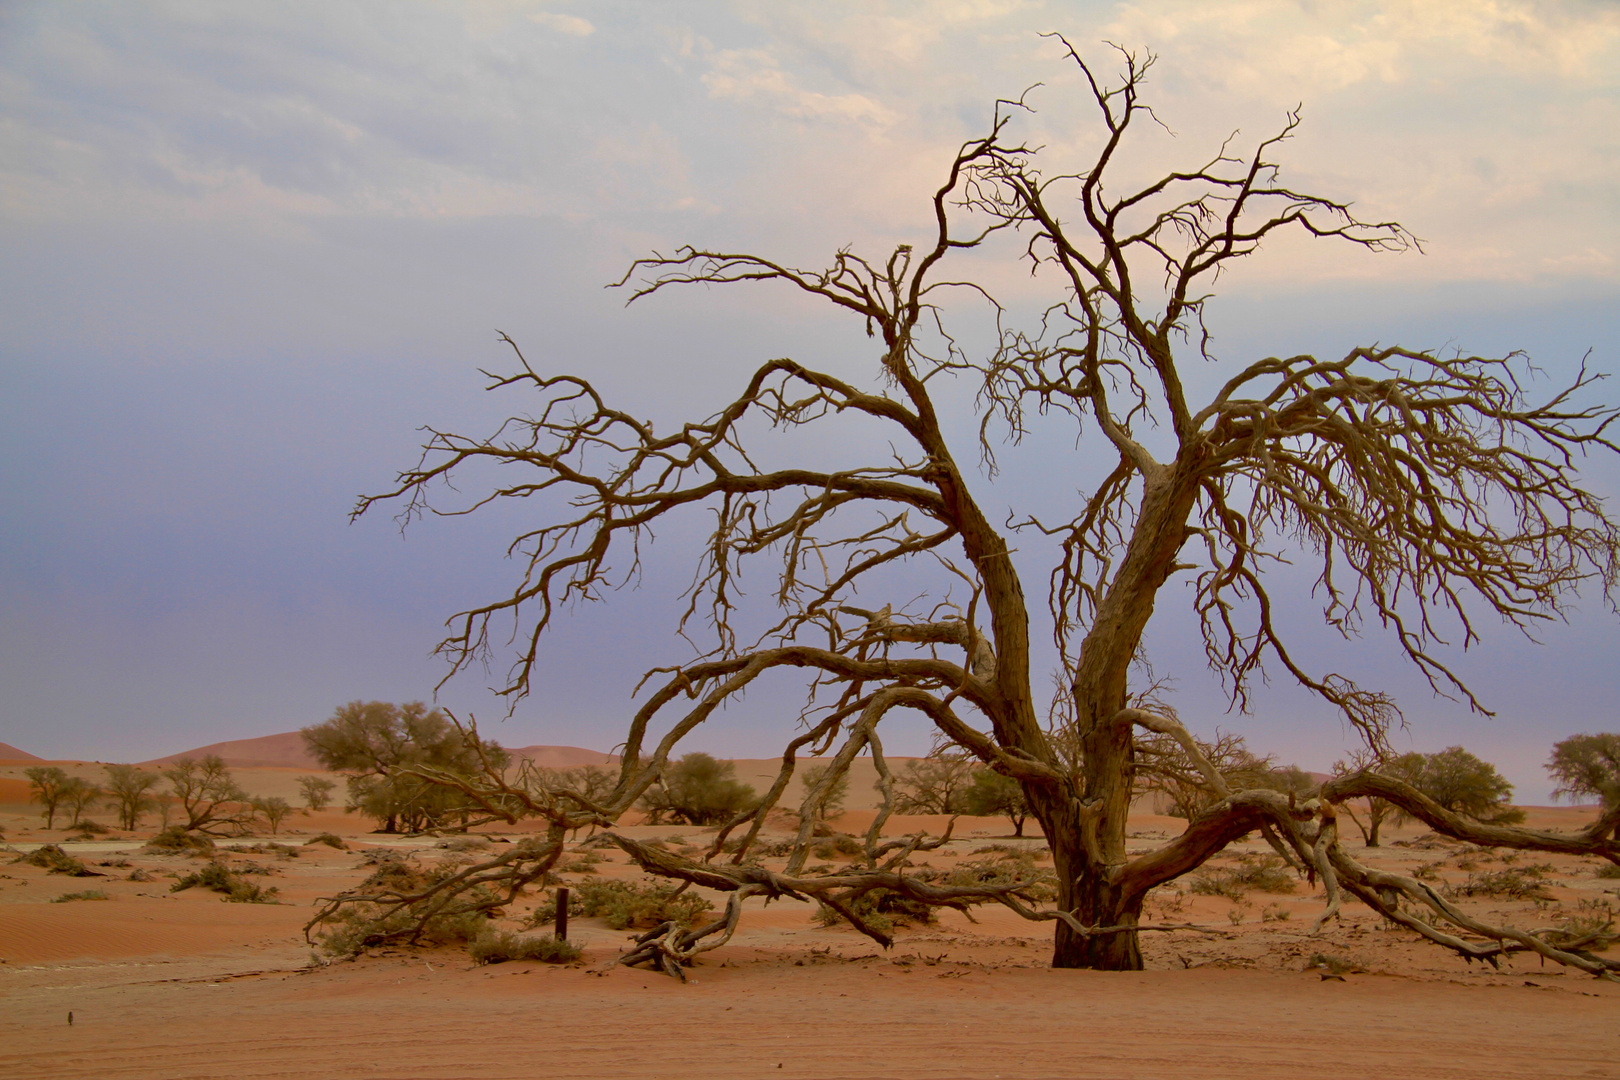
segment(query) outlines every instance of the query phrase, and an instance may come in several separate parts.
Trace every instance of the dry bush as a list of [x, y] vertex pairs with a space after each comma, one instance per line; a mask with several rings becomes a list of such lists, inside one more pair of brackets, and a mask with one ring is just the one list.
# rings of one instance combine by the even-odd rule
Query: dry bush
[[380, 916], [374, 907], [352, 906], [337, 911], [330, 918], [332, 928], [322, 937], [321, 946], [328, 953], [339, 956], [354, 956], [366, 948], [409, 937], [416, 942], [434, 945], [473, 942], [488, 924], [488, 915], [477, 911], [460, 911], [428, 918], [420, 927], [409, 912], [397, 908]]
[[1278, 894], [1293, 893], [1298, 884], [1281, 858], [1271, 854], [1252, 855], [1241, 855], [1237, 866], [1221, 869], [1208, 869], [1193, 875], [1188, 889], [1197, 894], [1223, 897], [1236, 901], [1243, 900], [1250, 890]]
[[1335, 976], [1340, 976], [1350, 973], [1362, 973], [1366, 971], [1366, 966], [1354, 959], [1342, 957], [1332, 954], [1314, 953], [1305, 965], [1305, 970], [1319, 970]]
[[[712, 902], [691, 892], [678, 892], [678, 886], [650, 882], [632, 883], [602, 878], [588, 878], [571, 887], [569, 909], [570, 916], [600, 917], [614, 929], [655, 927], [669, 921], [688, 927], [694, 925], [703, 913], [713, 909]], [[556, 914], [556, 897], [554, 893], [533, 914], [532, 925], [541, 925], [554, 921]]]
[[1609, 863], [1604, 863], [1598, 867], [1595, 873], [1595, 877], [1606, 879], [1613, 879], [1620, 878], [1620, 865]]
[[[464, 902], [421, 921], [408, 910], [365, 901], [339, 909], [329, 916], [330, 927], [322, 938], [322, 948], [333, 955], [352, 956], [366, 948], [402, 939], [433, 945], [473, 942], [486, 927], [493, 912], [483, 909], [467, 910], [495, 900], [494, 894], [480, 885], [457, 898]], [[364, 852], [366, 862], [377, 867], [356, 890], [386, 899], [393, 894], [406, 895], [420, 892], [458, 873], [460, 866], [446, 862], [426, 869], [413, 860], [382, 848]]]
[[1466, 882], [1445, 886], [1441, 892], [1448, 897], [1487, 897], [1499, 899], [1534, 900], [1552, 900], [1546, 889], [1545, 877], [1553, 869], [1550, 863], [1520, 867], [1517, 866], [1470, 876]]
[[194, 887], [203, 887], [223, 895], [228, 902], [269, 904], [278, 902], [275, 898], [278, 891], [275, 887], [264, 887], [245, 881], [220, 861], [212, 861], [199, 870], [180, 878], [170, 888], [171, 892], [184, 891]]
[[813, 853], [816, 857], [824, 859], [832, 858], [836, 855], [848, 858], [856, 858], [864, 855], [865, 847], [857, 838], [846, 834], [841, 834], [831, 838], [828, 842], [816, 845], [813, 849]]
[[144, 845], [144, 850], [161, 853], [173, 853], [196, 854], [211, 853], [215, 847], [213, 840], [206, 836], [190, 832], [179, 826], [171, 826], [161, 831]]
[[68, 831], [79, 833], [82, 840], [97, 835], [105, 835], [111, 831], [108, 827], [91, 819], [85, 818], [75, 823]]
[[102, 890], [87, 890], [78, 892], [63, 894], [51, 900], [50, 903], [64, 903], [76, 901], [103, 901], [111, 899], [110, 895]]
[[13, 863], [22, 863], [46, 869], [52, 873], [78, 877], [103, 876], [85, 866], [81, 861], [66, 854], [60, 846], [52, 844], [44, 844], [33, 852], [12, 860]]
[[[763, 839], [756, 839], [748, 848], [748, 855], [752, 861], [767, 858], [782, 858], [791, 854], [796, 844], [791, 840], [767, 841]], [[722, 844], [721, 851], [727, 854], [734, 854], [743, 846], [743, 838], [729, 839]]]
[[319, 834], [304, 842], [304, 846], [310, 846], [316, 844], [324, 844], [338, 850], [348, 850], [348, 846], [343, 839], [334, 834], [328, 832]]
[[499, 930], [486, 926], [471, 943], [468, 955], [477, 964], [491, 964], [515, 960], [537, 960], [549, 963], [566, 963], [578, 959], [581, 954], [580, 948], [566, 940], [557, 939], [553, 935], [531, 936], [505, 930]]
[[141, 868], [136, 868], [127, 876], [126, 880], [134, 882], [149, 882], [157, 879], [152, 874]]
[[453, 838], [443, 841], [437, 845], [438, 848], [453, 852], [470, 852], [487, 850], [490, 846], [490, 841], [481, 837], [464, 836]]
[[1577, 902], [1575, 913], [1567, 915], [1555, 926], [1538, 930], [1537, 934], [1564, 950], [1580, 949], [1589, 952], [1603, 952], [1620, 938], [1615, 929], [1616, 911], [1607, 899], [1595, 898]]
[[282, 859], [291, 859], [300, 857], [301, 852], [298, 848], [273, 842], [266, 842], [247, 845], [234, 845], [223, 849], [229, 852], [243, 854], [273, 854]]

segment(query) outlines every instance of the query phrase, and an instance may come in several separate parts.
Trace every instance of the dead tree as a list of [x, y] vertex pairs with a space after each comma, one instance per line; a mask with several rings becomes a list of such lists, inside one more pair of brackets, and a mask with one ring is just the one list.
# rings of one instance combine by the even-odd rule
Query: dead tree
[[[512, 542], [524, 570], [512, 592], [457, 615], [441, 648], [454, 672], [488, 658], [492, 623], [515, 619], [521, 646], [501, 693], [520, 700], [562, 602], [605, 593], [637, 565], [641, 545], [667, 516], [704, 511], [717, 523], [701, 554], [680, 629], [713, 628], [709, 653], [650, 673], [642, 705], [628, 721], [617, 786], [597, 798], [502, 776], [439, 777], [494, 813], [540, 813], [562, 828], [590, 821], [609, 828], [657, 779], [684, 738], [767, 671], [800, 668], [812, 700], [762, 801], [728, 821], [703, 864], [617, 841], [650, 871], [732, 893], [721, 922], [642, 944], [677, 959], [728, 938], [746, 894], [816, 897], [849, 916], [852, 899], [879, 887], [938, 904], [997, 902], [1056, 925], [1055, 966], [1138, 969], [1143, 897], [1259, 828], [1326, 884], [1333, 913], [1343, 890], [1470, 958], [1525, 948], [1596, 973], [1615, 967], [1464, 916], [1422, 884], [1362, 867], [1339, 845], [1335, 802], [1382, 798], [1454, 837], [1620, 859], [1615, 810], [1578, 837], [1485, 826], [1446, 813], [1408, 786], [1367, 771], [1331, 781], [1318, 801], [1228, 780], [1174, 716], [1133, 699], [1133, 662], [1166, 583], [1189, 580], [1208, 662], [1241, 710], [1264, 663], [1336, 707], [1375, 750], [1400, 714], [1387, 694], [1298, 663], [1275, 616], [1264, 568], [1286, 550], [1313, 558], [1327, 625], [1348, 636], [1369, 624], [1385, 629], [1434, 688], [1485, 709], [1444, 660], [1445, 637], [1467, 646], [1481, 612], [1524, 628], [1553, 617], [1577, 587], [1613, 588], [1620, 534], [1576, 471], [1582, 453], [1617, 449], [1605, 433], [1616, 411], [1584, 403], [1591, 373], [1539, 402], [1530, 397], [1523, 357], [1444, 356], [1389, 345], [1230, 364], [1210, 354], [1203, 309], [1219, 271], [1286, 231], [1374, 251], [1404, 251], [1417, 243], [1399, 223], [1360, 221], [1346, 203], [1284, 187], [1273, 159], [1300, 120], [1243, 154], [1229, 141], [1204, 163], [1139, 186], [1115, 186], [1135, 132], [1155, 119], [1138, 97], [1153, 59], [1122, 53], [1123, 75], [1106, 82], [1061, 38], [1103, 130], [1095, 158], [1047, 171], [1013, 132], [1027, 102], [999, 102], [988, 134], [961, 146], [932, 200], [933, 236], [874, 261], [842, 249], [825, 270], [805, 271], [755, 256], [689, 247], [636, 261], [621, 282], [638, 301], [687, 284], [777, 283], [829, 302], [863, 321], [877, 353], [871, 385], [857, 385], [787, 358], [764, 362], [712, 416], [665, 430], [613, 406], [584, 378], [540, 372], [522, 356], [489, 389], [524, 391], [528, 410], [486, 438], [433, 430], [420, 463], [355, 511], [403, 500], [406, 514], [463, 513], [502, 499], [561, 508]], [[931, 840], [879, 841], [895, 796], [879, 725], [896, 708], [922, 712], [947, 741], [1020, 784], [1054, 851], [1058, 900], [1037, 911], [1018, 882], [969, 890], [927, 883], [902, 872], [903, 855]], [[1104, 475], [1063, 522], [1028, 517], [999, 526], [975, 495], [976, 457], [993, 472], [997, 447], [1040, 423], [1073, 423]], [[1210, 795], [1182, 834], [1148, 854], [1128, 855], [1125, 835], [1140, 740], [1179, 744]], [[886, 802], [866, 838], [866, 868], [820, 877], [803, 872], [818, 802], [860, 753], [874, 758]], [[868, 424], [894, 451], [866, 467], [756, 466], [768, 429], [811, 428], [834, 421]], [[1056, 298], [1035, 325], [1019, 329], [983, 286], [947, 275], [962, 252], [1006, 242]], [[1055, 546], [1046, 613], [1062, 663], [1057, 706], [1037, 703], [1029, 601], [1011, 554], [1018, 530]], [[798, 842], [783, 872], [765, 871], [745, 855], [804, 752], [835, 762], [804, 798]], [[932, 560], [940, 575], [933, 609], [854, 608], [855, 592], [879, 596], [892, 566]], [[737, 575], [759, 558], [777, 561], [776, 609], [765, 627], [747, 628]], [[971, 356], [946, 329], [948, 298], [989, 305], [1000, 344]], [[501, 465], [504, 485], [447, 508], [429, 502], [441, 483], [481, 463]], [[974, 387], [981, 414], [977, 431], [948, 431], [936, 395], [954, 380]], [[1190, 400], [1182, 374], [1188, 359], [1229, 374], [1207, 401]], [[1431, 912], [1431, 924], [1389, 904], [1398, 893]], [[720, 859], [722, 841], [740, 829], [735, 855]]]

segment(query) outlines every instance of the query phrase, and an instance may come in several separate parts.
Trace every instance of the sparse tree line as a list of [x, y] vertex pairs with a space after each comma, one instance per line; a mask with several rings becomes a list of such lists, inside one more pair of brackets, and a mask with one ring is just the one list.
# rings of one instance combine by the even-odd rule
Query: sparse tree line
[[[403, 769], [428, 764], [475, 778], [481, 761], [503, 769], [511, 762], [508, 751], [488, 739], [472, 743], [439, 712], [419, 703], [354, 702], [339, 709], [331, 720], [303, 730], [306, 743], [327, 769], [348, 772], [349, 810], [374, 818], [382, 832], [461, 828], [488, 818], [484, 807]], [[105, 765], [106, 781], [99, 785], [51, 766], [26, 769], [32, 795], [51, 829], [61, 813], [77, 828], [99, 799], [125, 830], [137, 829], [144, 816], [158, 811], [187, 831], [248, 832], [262, 819], [274, 833], [294, 808], [281, 797], [253, 797], [240, 788], [219, 756], [185, 758], [158, 772], [126, 764]], [[1525, 815], [1510, 804], [1512, 785], [1491, 765], [1457, 745], [1440, 752], [1377, 756], [1361, 751], [1333, 765], [1337, 778], [1368, 771], [1403, 781], [1447, 811], [1488, 824], [1517, 825]], [[894, 776], [899, 813], [1007, 817], [1019, 838], [1030, 813], [1021, 786], [960, 750], [945, 749], [907, 763]], [[671, 822], [701, 827], [721, 824], [759, 802], [756, 789], [735, 779], [735, 765], [696, 751], [675, 761], [637, 803], [650, 825]], [[1556, 744], [1545, 768], [1558, 783], [1554, 796], [1610, 804], [1620, 799], [1620, 733], [1575, 735]], [[1162, 794], [1171, 815], [1191, 820], [1219, 798], [1185, 748], [1167, 738], [1144, 741], [1136, 781], [1139, 795]], [[1213, 741], [1195, 740], [1195, 745], [1232, 787], [1266, 788], [1308, 799], [1319, 787], [1305, 770], [1253, 754], [1241, 736], [1220, 733]], [[616, 777], [605, 765], [536, 770], [542, 782], [591, 802], [612, 791]], [[1369, 796], [1360, 812], [1345, 804], [1367, 847], [1378, 847], [1384, 823], [1413, 821], [1412, 813], [1384, 798]], [[335, 781], [308, 774], [297, 779], [308, 812], [329, 807]], [[848, 774], [835, 777], [812, 811], [818, 820], [840, 814], [848, 794]], [[826, 764], [806, 767], [803, 788], [812, 792], [832, 769]]]
[[[241, 788], [220, 756], [210, 754], [200, 759], [180, 758], [164, 769], [149, 770], [128, 764], [104, 764], [105, 780], [99, 784], [51, 765], [25, 769], [32, 801], [40, 804], [47, 829], [52, 829], [59, 814], [69, 817], [69, 827], [94, 832], [105, 829], [86, 815], [98, 803], [114, 813], [119, 829], [136, 830], [147, 815], [158, 814], [165, 827], [201, 832], [241, 835], [252, 831], [262, 822], [274, 834], [295, 808], [281, 796], [252, 796]], [[306, 776], [298, 778], [307, 810], [318, 810], [329, 804], [333, 782], [324, 777]]]

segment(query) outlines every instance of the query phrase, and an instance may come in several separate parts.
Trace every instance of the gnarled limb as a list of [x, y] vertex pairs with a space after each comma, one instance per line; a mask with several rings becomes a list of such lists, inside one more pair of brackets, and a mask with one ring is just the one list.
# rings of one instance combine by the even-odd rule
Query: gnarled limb
[[1338, 803], [1353, 797], [1375, 797], [1384, 799], [1443, 834], [1485, 847], [1501, 847], [1576, 855], [1596, 855], [1620, 865], [1620, 840], [1613, 835], [1620, 824], [1620, 805], [1605, 809], [1590, 826], [1578, 833], [1557, 833], [1486, 823], [1451, 812], [1405, 782], [1369, 770], [1331, 780], [1322, 787], [1322, 799]]

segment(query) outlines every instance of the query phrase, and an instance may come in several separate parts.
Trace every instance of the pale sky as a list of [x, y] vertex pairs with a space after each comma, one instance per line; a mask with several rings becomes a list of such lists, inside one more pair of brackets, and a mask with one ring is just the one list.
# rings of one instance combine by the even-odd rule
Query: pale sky
[[[1409, 226], [1427, 253], [1372, 257], [1301, 242], [1277, 244], [1222, 281], [1212, 317], [1222, 361], [1377, 341], [1493, 354], [1525, 348], [1556, 383], [1590, 350], [1594, 369], [1620, 373], [1620, 5], [1609, 3], [1056, 3], [949, 0], [915, 3], [255, 3], [0, 3], [0, 506], [0, 739], [40, 755], [132, 760], [316, 723], [349, 699], [425, 699], [444, 669], [429, 653], [443, 618], [508, 586], [503, 542], [526, 523], [515, 513], [428, 523], [401, 536], [385, 514], [347, 525], [351, 503], [413, 462], [419, 424], [480, 429], [520, 405], [486, 398], [476, 369], [504, 364], [494, 331], [508, 331], [548, 370], [588, 373], [628, 408], [669, 421], [708, 414], [760, 360], [785, 354], [872, 383], [875, 354], [856, 325], [771, 289], [664, 296], [630, 309], [603, 288], [636, 256], [690, 242], [817, 266], [845, 243], [874, 254], [926, 236], [929, 197], [958, 143], [985, 130], [993, 102], [1040, 82], [1025, 130], [1053, 162], [1077, 162], [1099, 133], [1048, 30], [1060, 30], [1104, 71], [1114, 63], [1104, 40], [1160, 55], [1148, 93], [1167, 129], [1141, 144], [1141, 174], [1203, 161], [1233, 131], [1252, 144], [1302, 104], [1305, 124], [1283, 151], [1284, 181]], [[1483, 720], [1429, 694], [1375, 637], [1352, 649], [1321, 637], [1307, 655], [1397, 692], [1412, 725], [1396, 742], [1429, 751], [1459, 742], [1499, 765], [1526, 801], [1545, 801], [1547, 749], [1568, 733], [1620, 729], [1620, 628], [1594, 595], [1539, 648], [1496, 626], [1460, 664], [1499, 716]], [[689, 656], [661, 616], [685, 582], [680, 535], [664, 535], [641, 588], [578, 615], [551, 639], [541, 687], [508, 721], [472, 672], [441, 693], [510, 745], [547, 741], [608, 749], [622, 735], [634, 674]], [[1181, 713], [1199, 731], [1242, 730], [1256, 749], [1323, 770], [1349, 741], [1336, 719], [1277, 680], [1255, 697], [1253, 716], [1228, 715], [1173, 617], [1152, 632], [1155, 669], [1177, 678]], [[693, 747], [744, 757], [777, 752], [792, 721], [781, 694], [764, 693], [722, 716]], [[1072, 444], [1034, 441], [992, 494], [1011, 508]], [[982, 271], [1011, 304], [1038, 299], [1016, 264]], [[890, 750], [920, 752], [922, 729], [897, 726]], [[1598, 491], [1620, 490], [1620, 470], [1603, 461], [1591, 473]], [[1046, 572], [1033, 561], [1022, 569], [1037, 596]]]

